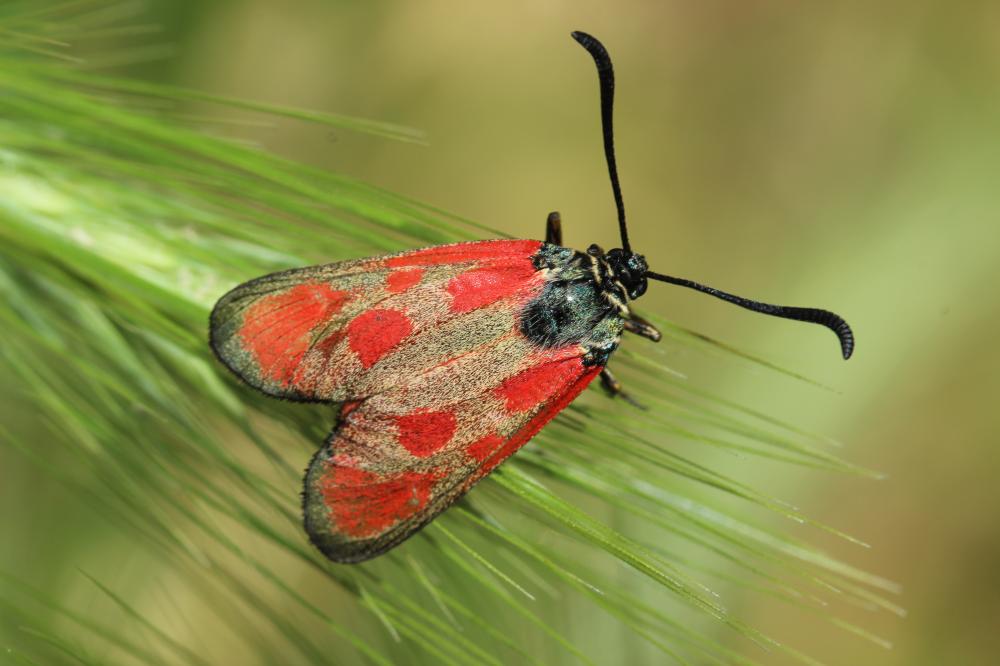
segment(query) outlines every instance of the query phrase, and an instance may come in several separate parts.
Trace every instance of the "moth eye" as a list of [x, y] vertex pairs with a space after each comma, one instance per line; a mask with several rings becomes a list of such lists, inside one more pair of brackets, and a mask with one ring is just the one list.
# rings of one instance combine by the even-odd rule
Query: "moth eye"
[[627, 264], [630, 269], [639, 273], [645, 273], [648, 267], [647, 263], [642, 255], [634, 254], [628, 258]]

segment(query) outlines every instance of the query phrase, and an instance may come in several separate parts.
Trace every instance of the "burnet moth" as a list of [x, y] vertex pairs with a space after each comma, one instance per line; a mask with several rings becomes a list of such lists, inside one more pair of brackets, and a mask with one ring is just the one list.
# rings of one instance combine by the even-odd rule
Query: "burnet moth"
[[562, 247], [559, 213], [548, 215], [545, 240], [492, 240], [452, 244], [276, 273], [245, 282], [219, 299], [210, 317], [210, 343], [218, 358], [245, 383], [269, 395], [296, 401], [339, 403], [339, 421], [306, 471], [303, 494], [304, 526], [312, 542], [331, 560], [348, 563], [366, 560], [388, 551], [421, 529], [529, 440], [597, 376], [612, 396], [622, 389], [605, 366], [625, 331], [658, 341], [661, 333], [630, 311], [629, 302], [643, 295], [650, 279], [695, 289], [753, 311], [827, 326], [837, 334], [845, 360], [853, 353], [854, 337], [845, 320], [826, 310], [771, 305], [735, 296], [698, 283], [650, 271], [645, 258], [630, 249], [613, 148], [612, 119], [614, 75], [605, 46], [588, 34], [575, 31], [572, 35], [595, 59], [599, 77], [604, 147], [617, 211], [622, 247], [607, 252], [593, 244], [584, 252]]

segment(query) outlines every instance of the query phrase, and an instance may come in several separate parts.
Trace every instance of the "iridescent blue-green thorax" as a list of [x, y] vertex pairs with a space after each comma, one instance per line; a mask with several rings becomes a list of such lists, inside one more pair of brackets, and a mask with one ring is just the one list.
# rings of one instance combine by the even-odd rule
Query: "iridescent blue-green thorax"
[[523, 307], [520, 318], [521, 333], [540, 347], [547, 348], [578, 344], [588, 350], [584, 361], [591, 365], [604, 365], [619, 343], [625, 319], [629, 316], [628, 301], [641, 295], [645, 290], [645, 261], [641, 256], [619, 250], [612, 250], [606, 254], [593, 244], [586, 253], [551, 244], [543, 244], [534, 258], [534, 266], [545, 273], [545, 285], [541, 293]]

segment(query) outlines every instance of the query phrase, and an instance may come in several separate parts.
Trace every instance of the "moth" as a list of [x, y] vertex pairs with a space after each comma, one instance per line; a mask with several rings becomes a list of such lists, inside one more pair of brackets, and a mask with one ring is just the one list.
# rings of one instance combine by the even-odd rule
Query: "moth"
[[755, 312], [824, 325], [837, 333], [844, 359], [852, 354], [855, 339], [845, 320], [826, 310], [771, 305], [743, 298], [694, 282], [650, 271], [645, 259], [630, 248], [614, 153], [612, 122], [614, 73], [605, 47], [591, 35], [575, 31], [571, 36], [591, 54], [598, 69], [604, 149], [617, 211], [622, 247], [606, 251], [593, 244], [585, 252], [563, 247], [559, 213], [549, 214], [544, 240], [491, 240], [452, 244], [275, 273], [241, 284], [218, 300], [210, 317], [210, 345], [222, 363], [247, 384], [271, 396], [296, 401], [338, 404], [339, 420], [307, 468], [302, 496], [305, 529], [312, 543], [332, 561], [347, 563], [364, 561], [390, 550], [421, 529], [527, 442], [597, 377], [613, 396], [622, 388], [605, 366], [626, 331], [658, 342], [661, 333], [630, 310], [630, 303], [644, 294], [651, 279], [698, 290]]

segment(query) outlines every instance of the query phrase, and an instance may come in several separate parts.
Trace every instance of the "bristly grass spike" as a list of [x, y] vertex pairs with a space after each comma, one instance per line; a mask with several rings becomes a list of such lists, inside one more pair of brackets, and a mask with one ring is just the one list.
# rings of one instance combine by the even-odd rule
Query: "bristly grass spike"
[[339, 404], [339, 421], [307, 468], [302, 496], [305, 529], [315, 546], [334, 562], [361, 562], [388, 551], [418, 531], [528, 441], [598, 375], [611, 395], [624, 395], [606, 366], [626, 330], [657, 342], [661, 333], [633, 312], [629, 303], [645, 293], [649, 279], [691, 288], [757, 312], [824, 325], [837, 333], [845, 359], [853, 351], [853, 333], [842, 318], [828, 311], [765, 304], [650, 270], [643, 256], [631, 251], [614, 153], [612, 122], [614, 73], [604, 45], [589, 35], [576, 31], [572, 35], [594, 58], [599, 76], [604, 147], [618, 215], [622, 247], [607, 252], [592, 244], [585, 253], [564, 247], [559, 213], [548, 215], [545, 240], [493, 240], [453, 244], [276, 273], [243, 283], [219, 299], [210, 317], [210, 345], [222, 363], [247, 384], [267, 394], [290, 400]]

